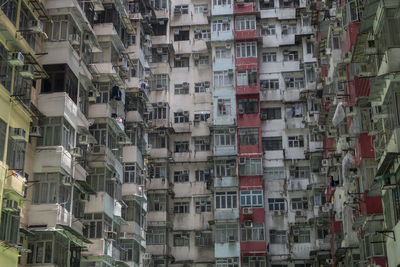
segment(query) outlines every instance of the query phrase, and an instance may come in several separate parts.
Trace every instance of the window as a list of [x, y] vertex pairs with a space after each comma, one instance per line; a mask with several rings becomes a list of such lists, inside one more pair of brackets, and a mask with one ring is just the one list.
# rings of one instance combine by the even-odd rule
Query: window
[[217, 160], [219, 161], [215, 161], [215, 173], [216, 177], [232, 176], [236, 174], [235, 172], [236, 168], [236, 164], [235, 160]]
[[125, 204], [121, 209], [121, 217], [126, 221], [132, 221], [136, 222], [140, 225], [141, 225], [140, 218], [141, 220], [141, 216], [145, 216], [144, 211], [142, 213], [142, 208], [139, 203], [133, 200], [126, 200], [125, 202], [126, 206]]
[[174, 171], [174, 182], [177, 183], [189, 182], [189, 171], [187, 170], [183, 170], [181, 171]]
[[[2, 75], [0, 75], [0, 84], [2, 84], [7, 91], [11, 91], [11, 77], [12, 67], [8, 62], [8, 50], [4, 47], [2, 43], [0, 43], [0, 73], [2, 73]], [[7, 2], [3, 2], [3, 5], [9, 3]]]
[[[168, 61], [168, 48], [164, 47], [160, 47], [156, 48], [152, 48], [151, 64], [152, 63], [162, 63], [160, 62], [167, 63]], [[153, 80], [161, 81], [159, 76], [169, 76], [166, 74], [155, 74]], [[154, 87], [151, 88], [156, 89], [159, 87], [154, 88]], [[154, 84], [157, 85], [158, 85], [158, 83]]]
[[259, 142], [259, 129], [257, 128], [240, 128], [239, 131], [239, 145], [257, 145]]
[[276, 35], [276, 27], [277, 26], [273, 25], [264, 24], [263, 26], [262, 24], [261, 35], [265, 36]]
[[214, 135], [214, 145], [217, 146], [234, 146], [236, 141], [235, 140], [235, 136], [236, 130], [230, 131], [227, 129], [225, 130], [215, 130]]
[[83, 235], [88, 238], [103, 238], [105, 235], [105, 231], [112, 231], [112, 219], [107, 216], [106, 214], [100, 213], [89, 213], [84, 215], [85, 223], [86, 221], [86, 226], [83, 230]]
[[43, 80], [41, 90], [41, 94], [47, 93], [62, 92], [66, 92], [71, 99], [77, 104], [78, 84], [78, 79], [70, 68], [65, 64], [53, 64], [51, 65], [44, 65], [43, 67], [47, 73], [50, 78]]
[[302, 21], [303, 27], [307, 27], [311, 26], [311, 14], [303, 13], [302, 16]]
[[210, 112], [208, 111], [199, 111], [194, 113], [194, 121], [197, 122], [206, 122], [210, 117]]
[[173, 65], [177, 68], [189, 67], [189, 57], [175, 57], [175, 65]]
[[233, 69], [232, 72], [226, 71], [218, 71], [214, 72], [213, 76], [214, 78], [214, 86], [216, 87], [231, 86], [233, 83]]
[[4, 160], [3, 159], [4, 154], [5, 150], [5, 144], [6, 134], [7, 126], [6, 122], [4, 122], [0, 117], [0, 161]]
[[124, 183], [135, 183], [139, 185], [144, 185], [144, 182], [143, 177], [142, 177], [136, 173], [136, 165], [134, 164], [125, 164], [124, 167]]
[[268, 206], [270, 211], [284, 211], [285, 209], [285, 200], [282, 198], [269, 198], [268, 201]]
[[156, 211], [154, 212], [161, 211], [166, 211], [166, 203], [167, 205], [166, 196], [163, 194], [149, 194], [148, 197], [148, 211]]
[[302, 136], [288, 136], [288, 144], [290, 148], [300, 147], [304, 147], [304, 137]]
[[293, 229], [294, 235], [293, 237], [294, 243], [310, 243], [310, 230], [303, 229], [297, 228]]
[[204, 197], [200, 198], [196, 198], [195, 203], [196, 214], [197, 213], [208, 212], [211, 212], [211, 199], [210, 201], [207, 197]]
[[279, 3], [280, 3], [280, 7], [298, 7], [299, 5], [299, 0], [280, 0]]
[[174, 8], [174, 14], [175, 12], [175, 11], [180, 10], [180, 13], [183, 14], [188, 14], [189, 12], [189, 10], [188, 5], [176, 5]]
[[241, 70], [237, 71], [237, 85], [241, 86], [242, 85], [256, 85], [257, 83], [257, 69], [253, 69], [251, 70]]
[[213, 5], [217, 5], [215, 6], [222, 5], [231, 5], [231, 0], [213, 0]]
[[[11, 136], [11, 134], [9, 134], [8, 141], [7, 156], [6, 160], [9, 170], [15, 170], [21, 173], [22, 175], [24, 172], [25, 158], [26, 142], [23, 140], [14, 140]], [[9, 127], [9, 131], [11, 131], [12, 127]], [[66, 147], [69, 148], [69, 146]]]
[[301, 117], [303, 113], [303, 104], [301, 103], [297, 103], [295, 104], [290, 104], [286, 105], [286, 110], [285, 112], [286, 118], [299, 117]]
[[166, 242], [166, 229], [162, 228], [149, 228], [146, 234], [146, 243], [149, 245], [154, 245], [165, 244]]
[[224, 116], [231, 115], [231, 100], [229, 99], [218, 99], [217, 114], [219, 116]]
[[264, 224], [262, 223], [253, 223], [253, 226], [251, 227], [247, 227], [244, 225], [242, 225], [241, 232], [241, 236], [242, 240], [240, 240], [245, 242], [256, 241], [264, 241], [265, 238], [264, 233]]
[[168, 90], [169, 79], [168, 74], [155, 74], [154, 73], [153, 78], [150, 83], [150, 88], [153, 90]]
[[211, 33], [210, 29], [206, 29], [196, 28], [194, 32], [194, 38], [195, 40], [210, 39], [211, 37]]
[[209, 56], [200, 56], [198, 63], [198, 64], [203, 65], [208, 65], [209, 63]]
[[263, 62], [276, 62], [277, 60], [277, 56], [276, 52], [264, 52], [262, 56]]
[[236, 19], [236, 30], [240, 31], [241, 30], [255, 30], [256, 28], [256, 20], [255, 16], [237, 16]]
[[218, 243], [225, 243], [235, 241], [239, 241], [238, 230], [238, 224], [226, 223], [224, 224], [216, 224], [216, 229], [215, 238], [216, 238], [215, 242]]
[[167, 117], [167, 103], [162, 103], [161, 105], [157, 104], [152, 104], [153, 108], [153, 110], [149, 113], [148, 118], [150, 120], [155, 120], [166, 119]]
[[287, 235], [286, 231], [284, 231], [270, 230], [270, 243], [273, 244], [283, 244], [287, 243]]
[[299, 89], [304, 88], [304, 78], [300, 77], [285, 77], [284, 82], [285, 80], [285, 85], [287, 89]]
[[[48, 117], [50, 118], [45, 118], [42, 127], [42, 137], [44, 138], [40, 138], [39, 137], [37, 146], [52, 146], [61, 145], [61, 134], [62, 124], [63, 118], [59, 117]], [[103, 141], [103, 140], [97, 140], [100, 145], [99, 141]], [[64, 148], [69, 149], [69, 146]], [[105, 144], [105, 140], [104, 140], [104, 144]]]
[[261, 267], [267, 267], [265, 257], [261, 256], [247, 256], [243, 257], [243, 267], [256, 267], [254, 266]]
[[[17, 245], [18, 243], [18, 235], [19, 231], [20, 215], [19, 217], [20, 210], [14, 211], [6, 211], [4, 208], [1, 213], [0, 235], [0, 240], [8, 242]], [[4, 198], [3, 203], [9, 199]]]
[[240, 114], [257, 114], [259, 109], [258, 106], [258, 99], [256, 98], [240, 98], [238, 101], [238, 109]]
[[216, 192], [215, 199], [215, 205], [216, 209], [224, 209], [228, 208], [229, 209], [233, 208], [237, 208], [237, 192], [233, 191], [231, 192]]
[[204, 169], [206, 170], [196, 170], [195, 172], [195, 176], [196, 182], [202, 182], [209, 181], [210, 179], [210, 170], [208, 169]]
[[279, 80], [277, 79], [272, 79], [268, 80], [264, 80], [260, 81], [260, 86], [261, 86], [260, 90], [278, 90], [279, 88]]
[[305, 65], [306, 71], [306, 77], [308, 82], [315, 82], [315, 71], [312, 65], [313, 64], [308, 63]]
[[332, 49], [334, 50], [341, 49], [340, 44], [340, 36], [333, 35], [332, 38]]
[[212, 246], [212, 233], [206, 232], [196, 232], [195, 235], [195, 245], [201, 247], [207, 247]]
[[[165, 36], [167, 33], [167, 21], [165, 20], [159, 20], [156, 22], [151, 24], [154, 35], [155, 36]], [[154, 49], [153, 47], [152, 51]]]
[[216, 59], [229, 58], [230, 54], [229, 50], [224, 46], [220, 47], [215, 47], [215, 55]]
[[284, 60], [285, 62], [292, 61], [298, 61], [298, 52], [296, 51], [284, 51], [283, 56], [284, 54]]
[[240, 193], [240, 199], [241, 199], [240, 203], [241, 207], [262, 207], [263, 205], [263, 191], [261, 190], [241, 190]]
[[209, 137], [205, 137], [201, 138], [195, 138], [195, 150], [196, 152], [205, 151], [209, 151], [210, 149], [210, 144], [209, 146], [210, 140], [209, 142]]
[[167, 176], [167, 171], [168, 169], [166, 163], [154, 163], [154, 167], [152, 169], [150, 166], [150, 174], [152, 178], [166, 178]]
[[166, 148], [166, 137], [164, 136], [159, 136], [161, 135], [154, 133], [152, 133], [148, 135], [148, 142], [151, 146], [153, 149]]
[[240, 164], [240, 175], [262, 175], [262, 159], [260, 158], [246, 158], [245, 160], [245, 164]]
[[[28, 244], [28, 248], [32, 251], [28, 254], [27, 263], [30, 264], [40, 264], [51, 263], [52, 261], [53, 247], [53, 243], [54, 235], [51, 233], [40, 233], [37, 235], [39, 235], [36, 240], [29, 239]], [[61, 245], [65, 242], [60, 242], [60, 244], [58, 244], [61, 249]], [[66, 257], [64, 257], [65, 259], [66, 261]]]
[[69, 32], [70, 28], [69, 21], [67, 20], [63, 20], [59, 18], [56, 17], [56, 20], [53, 20], [53, 23], [49, 24], [48, 25], [50, 30], [49, 38], [52, 41], [64, 41], [68, 40]]
[[190, 233], [178, 233], [180, 234], [175, 234], [173, 235], [174, 245], [176, 247], [185, 246], [189, 246], [190, 237]]
[[265, 168], [264, 169], [264, 178], [271, 179], [285, 179], [286, 177], [285, 173], [285, 169], [282, 167], [267, 167]]
[[307, 45], [306, 50], [307, 54], [313, 54], [314, 50], [314, 44], [310, 42], [307, 42], [306, 47]]
[[321, 206], [325, 204], [326, 202], [326, 197], [325, 193], [315, 193], [313, 197], [314, 201], [314, 206]]
[[256, 42], [242, 42], [236, 44], [236, 57], [239, 58], [256, 57], [257, 55], [257, 46]]
[[329, 232], [328, 229], [318, 228], [317, 229], [317, 239], [322, 240], [329, 236]]
[[282, 35], [295, 34], [297, 33], [297, 28], [296, 24], [282, 24]]
[[34, 180], [38, 182], [33, 185], [33, 193], [32, 204], [47, 204], [62, 203], [62, 206], [68, 210], [69, 210], [69, 202], [71, 191], [71, 187], [62, 185], [61, 181], [61, 177], [60, 173], [34, 173]]
[[216, 260], [216, 267], [238, 267], [238, 258], [219, 258], [217, 259]]
[[174, 112], [174, 122], [177, 123], [185, 123], [189, 122], [189, 113], [188, 111], [185, 111], [181, 112]]
[[307, 197], [302, 197], [304, 198], [292, 198], [291, 201], [291, 205], [293, 210], [301, 210], [308, 209], [308, 201]]
[[124, 261], [133, 261], [138, 264], [139, 263], [140, 255], [140, 245], [136, 242], [130, 242], [130, 240], [120, 240], [121, 247], [123, 247], [123, 249], [121, 249], [121, 260]]
[[194, 7], [194, 13], [197, 14], [201, 14], [205, 11], [203, 10], [208, 10], [208, 4], [195, 4]]
[[276, 6], [274, 6], [275, 1], [269, 1], [261, 0], [259, 1], [260, 7], [260, 9], [264, 10], [267, 9], [272, 9]]
[[189, 142], [187, 141], [178, 141], [176, 142], [175, 143], [175, 150], [173, 150], [177, 153], [185, 152], [189, 152]]
[[209, 90], [209, 82], [206, 83], [208, 84], [206, 87], [205, 83], [206, 84], [205, 82], [201, 82], [199, 83], [195, 83], [195, 93], [207, 93]]
[[307, 167], [298, 167], [296, 166], [295, 168], [290, 170], [290, 178], [299, 178], [303, 179], [306, 178], [310, 178], [310, 169], [307, 165]]
[[174, 87], [174, 92], [176, 95], [179, 94], [189, 94], [189, 84], [187, 83], [183, 84], [175, 84]]
[[189, 202], [175, 202], [174, 205], [174, 213], [178, 214], [189, 213]]
[[167, 0], [151, 0], [151, 4], [154, 9], [157, 10], [166, 9], [167, 7]]
[[261, 109], [261, 114], [265, 114], [265, 119], [268, 120], [273, 120], [280, 119], [282, 118], [281, 113], [281, 108], [279, 107], [275, 107], [277, 108], [269, 108]]
[[226, 18], [224, 19], [214, 20], [212, 24], [213, 30], [213, 32], [226, 32], [231, 30], [230, 27], [230, 19]]

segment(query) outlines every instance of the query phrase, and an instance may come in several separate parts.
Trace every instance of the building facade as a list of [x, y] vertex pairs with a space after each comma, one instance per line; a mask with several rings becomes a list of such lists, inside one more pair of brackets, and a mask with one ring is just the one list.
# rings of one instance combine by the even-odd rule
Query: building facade
[[237, 267], [398, 266], [399, 205], [398, 145], [398, 59], [400, 6], [397, 0], [211, 0], [89, 0], [0, 0], [0, 266], [34, 266], [99, 267], [111, 266], [192, 267]]

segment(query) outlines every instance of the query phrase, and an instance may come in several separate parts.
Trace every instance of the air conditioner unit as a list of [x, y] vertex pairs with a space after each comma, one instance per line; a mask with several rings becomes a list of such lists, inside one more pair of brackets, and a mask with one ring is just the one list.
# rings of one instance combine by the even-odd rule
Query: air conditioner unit
[[32, 137], [40, 137], [42, 136], [41, 132], [41, 128], [38, 126], [32, 126], [31, 125], [30, 130], [29, 136]]
[[239, 158], [239, 165], [245, 165], [246, 163], [246, 158]]
[[115, 241], [116, 233], [117, 232], [109, 231], [105, 230], [104, 232], [105, 234], [105, 239], [107, 239], [109, 241]]
[[231, 161], [229, 166], [232, 168], [234, 168], [236, 165], [235, 161]]
[[228, 69], [228, 73], [229, 75], [233, 75], [234, 71], [233, 69]]
[[253, 227], [253, 222], [251, 220], [247, 220], [244, 222], [244, 226], [247, 228], [249, 228]]
[[200, 58], [200, 54], [198, 53], [193, 53], [193, 57], [196, 61], [197, 60]]
[[3, 203], [2, 208], [4, 211], [18, 211], [18, 201], [9, 199], [3, 199]]
[[22, 53], [20, 52], [11, 52], [8, 57], [8, 63], [13, 66], [20, 66], [24, 65], [24, 57]]
[[223, 24], [228, 24], [229, 22], [229, 18], [228, 17], [224, 17], [223, 20]]
[[236, 129], [234, 128], [229, 128], [229, 133], [232, 134], [236, 133]]
[[81, 145], [87, 145], [89, 144], [88, 140], [88, 136], [86, 135], [80, 135], [78, 140], [78, 144]]
[[268, 119], [268, 115], [265, 113], [261, 113], [260, 116], [261, 120], [267, 120]]
[[26, 131], [22, 128], [12, 128], [10, 134], [12, 139], [17, 140], [25, 140], [26, 136]]
[[64, 175], [62, 178], [62, 184], [64, 185], [71, 186], [73, 183], [73, 179], [72, 177], [68, 175]]
[[179, 29], [174, 29], [174, 35], [179, 35], [180, 31]]
[[332, 259], [326, 259], [326, 263], [330, 265], [334, 264], [334, 260]]
[[195, 28], [194, 31], [196, 33], [201, 33], [202, 31], [202, 29], [200, 28]]
[[203, 8], [203, 13], [206, 14], [204, 13], [208, 13], [208, 8], [206, 7]]
[[328, 159], [323, 159], [322, 162], [322, 166], [327, 167], [331, 166], [330, 165], [330, 160]]
[[269, 29], [269, 25], [267, 24], [262, 24], [262, 29], [267, 29], [265, 30]]
[[143, 255], [143, 259], [146, 260], [151, 260], [152, 256], [150, 253], [144, 253]]
[[319, 131], [324, 132], [326, 129], [325, 125], [320, 125], [318, 126], [319, 130]]
[[174, 8], [174, 15], [181, 15], [181, 8]]
[[156, 90], [165, 90], [165, 87], [161, 84], [157, 84], [156, 86]]
[[151, 35], [147, 34], [145, 36], [145, 40], [147, 41], [151, 41]]
[[210, 140], [207, 138], [203, 140], [204, 144], [209, 144]]
[[279, 210], [274, 210], [273, 214], [274, 216], [278, 216], [282, 215], [281, 211]]
[[161, 131], [159, 131], [159, 136], [165, 136], [166, 134], [167, 133], [163, 130]]
[[304, 215], [303, 211], [299, 210], [297, 210], [295, 214], [297, 215], [295, 216], [303, 216]]
[[188, 111], [184, 111], [183, 114], [184, 117], [189, 117], [189, 112]]
[[180, 55], [176, 55], [175, 58], [175, 60], [180, 60], [181, 58], [181, 56]]
[[157, 54], [162, 54], [163, 53], [163, 49], [159, 47], [158, 49], [157, 47]]
[[94, 147], [93, 145], [92, 153], [95, 154], [104, 154], [105, 152], [105, 146], [103, 145], [95, 145]]
[[72, 156], [76, 158], [79, 158], [83, 157], [84, 153], [83, 149], [80, 147], [77, 147], [73, 148], [72, 152]]
[[257, 73], [257, 68], [252, 68], [251, 71], [253, 73]]
[[187, 82], [183, 82], [182, 84], [183, 88], [188, 88], [189, 87], [189, 83]]
[[33, 79], [34, 78], [34, 74], [35, 70], [33, 66], [29, 64], [30, 65], [23, 65], [19, 73], [22, 77], [27, 78]]
[[231, 235], [228, 237], [228, 241], [231, 242], [236, 242], [235, 236]]
[[88, 194], [82, 194], [84, 193], [80, 194], [80, 201], [83, 202], [88, 202], [90, 198], [90, 195]]
[[33, 20], [29, 21], [28, 25], [28, 29], [33, 32], [38, 33], [42, 33], [43, 31], [43, 23], [39, 20]]
[[95, 103], [96, 101], [96, 93], [93, 91], [89, 91], [88, 94], [88, 99], [89, 103]]
[[72, 46], [76, 46], [80, 45], [81, 41], [81, 36], [78, 34], [72, 34], [69, 36], [69, 40]]
[[210, 86], [210, 81], [205, 81], [204, 83], [204, 87], [207, 88], [211, 87]]
[[226, 49], [231, 49], [231, 43], [226, 43], [225, 46]]
[[290, 171], [296, 171], [296, 166], [294, 165], [290, 165], [289, 168]]
[[252, 208], [243, 208], [243, 214], [248, 214], [246, 215], [253, 214], [253, 212]]
[[210, 169], [204, 169], [204, 174], [210, 174]]
[[243, 108], [239, 107], [238, 110], [239, 115], [240, 114], [244, 114], [245, 112], [245, 110]]
[[297, 235], [295, 236], [299, 235], [299, 230], [300, 229], [297, 228], [293, 229], [293, 235]]

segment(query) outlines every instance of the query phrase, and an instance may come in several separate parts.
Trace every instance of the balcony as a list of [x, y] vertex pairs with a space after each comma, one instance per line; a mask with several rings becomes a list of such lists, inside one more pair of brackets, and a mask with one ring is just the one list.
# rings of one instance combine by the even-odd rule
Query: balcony
[[264, 159], [269, 160], [280, 160], [284, 159], [284, 151], [282, 150], [276, 150], [272, 151], [264, 151]]
[[260, 89], [258, 84], [256, 85], [237, 85], [236, 88], [236, 94], [239, 95], [257, 94], [257, 96], [260, 92]]
[[286, 121], [286, 129], [300, 129], [305, 128], [305, 125], [302, 117], [294, 117], [290, 118], [287, 118]]
[[[173, 230], [178, 231], [182, 230], [183, 231], [187, 231], [195, 229], [205, 229], [208, 224], [208, 222], [213, 220], [213, 216], [212, 212], [206, 212], [204, 213], [198, 213], [182, 215], [183, 214], [174, 214], [172, 221], [173, 229]], [[177, 199], [176, 197], [175, 200]]]
[[85, 213], [104, 213], [111, 218], [115, 217], [114, 216], [114, 201], [112, 197], [110, 196], [105, 192], [97, 192], [96, 195], [90, 195], [90, 200], [85, 206]]
[[[234, 36], [233, 34], [233, 30], [228, 30], [230, 31], [217, 32], [219, 31], [212, 31], [211, 34], [211, 41], [214, 42], [221, 42], [232, 41]], [[230, 26], [231, 27], [233, 27], [232, 23]]]
[[236, 176], [232, 177], [215, 177], [214, 180], [214, 188], [225, 188], [234, 187], [238, 187], [238, 177]]
[[[94, 25], [94, 30], [95, 34], [99, 40], [99, 42], [109, 41], [113, 41], [113, 42], [120, 51], [124, 51], [125, 47], [113, 23], [100, 23]], [[107, 37], [112, 37], [112, 40], [111, 40]]]
[[70, 153], [62, 146], [54, 146], [52, 147], [38, 147], [35, 153], [35, 159], [33, 166], [33, 171], [38, 173], [45, 172], [58, 172], [61, 168], [70, 174], [72, 174], [72, 158]]
[[216, 258], [223, 258], [236, 257], [240, 257], [240, 242], [236, 241], [238, 242], [215, 243], [214, 253]]
[[373, 144], [374, 144], [375, 136], [369, 136], [368, 133], [362, 133], [358, 136], [357, 141], [355, 147], [355, 167], [358, 168], [361, 166], [361, 161], [362, 163], [363, 159], [370, 158], [374, 158], [375, 156]]
[[236, 145], [233, 145], [229, 146], [214, 146], [214, 156], [223, 156], [236, 155], [237, 153], [237, 147]]
[[222, 58], [216, 59], [214, 55], [213, 62], [213, 71], [221, 71], [230, 69], [234, 69], [235, 63], [234, 57], [232, 54], [232, 57], [228, 58]]
[[260, 101], [279, 101], [283, 99], [283, 94], [281, 90], [261, 90], [260, 93]]
[[[93, 243], [87, 245], [87, 251], [90, 251], [90, 255], [99, 255], [112, 257], [113, 255], [113, 250], [112, 241], [106, 240], [102, 238], [97, 238], [99, 239], [91, 239], [89, 240]], [[83, 252], [83, 256], [84, 255], [88, 252]]]
[[170, 184], [167, 178], [152, 178], [154, 179], [149, 179], [146, 184], [146, 188], [148, 191], [151, 190], [166, 190], [170, 189]]
[[140, 227], [138, 223], [134, 221], [127, 221], [127, 224], [122, 224], [121, 227], [121, 232], [122, 232], [126, 233], [128, 237], [131, 236], [132, 236], [132, 238], [140, 242], [141, 240], [145, 240], [146, 239], [146, 235], [145, 230], [141, 227]]
[[260, 241], [256, 242], [241, 242], [240, 245], [240, 249], [242, 253], [245, 252], [255, 252], [253, 251], [265, 252], [266, 250], [266, 242], [264, 241]]
[[238, 127], [244, 128], [247, 127], [260, 127], [261, 125], [260, 115], [259, 113], [249, 114], [240, 114], [239, 112], [237, 120]]
[[257, 11], [257, 6], [255, 2], [244, 2], [244, 0], [240, 0], [243, 2], [240, 2], [236, 0], [234, 4], [234, 6], [233, 10], [234, 14], [252, 13], [258, 12]]
[[258, 69], [258, 58], [256, 57], [247, 57], [245, 58], [236, 58], [235, 61], [236, 70], [254, 69], [254, 68]]
[[131, 199], [136, 200], [139, 202], [146, 200], [147, 196], [145, 194], [145, 186], [132, 183], [124, 183], [122, 186], [122, 196], [126, 196], [126, 198], [130, 200]]
[[60, 92], [58, 93], [40, 94], [38, 98], [38, 107], [40, 111], [46, 116], [51, 117], [62, 117], [66, 118], [71, 125], [76, 129], [79, 127], [83, 127], [87, 129], [89, 126], [89, 122], [66, 92]]
[[103, 145], [95, 145], [92, 150], [89, 156], [88, 157], [88, 161], [91, 162], [104, 162], [108, 165], [113, 167], [118, 175], [117, 174], [117, 178], [122, 182], [123, 172], [123, 167], [119, 159], [113, 154], [111, 150]]
[[296, 19], [296, 8], [279, 8], [278, 11], [278, 20], [285, 20]]
[[124, 131], [124, 127], [123, 123], [113, 118], [118, 118], [125, 119], [124, 107], [124, 103], [121, 101], [116, 101], [113, 103], [105, 103], [91, 104], [89, 107], [88, 117], [91, 118], [111, 118], [120, 127], [121, 131]]
[[130, 145], [132, 146], [125, 146], [121, 149], [123, 149], [123, 162], [126, 163], [137, 163], [143, 170], [143, 158], [142, 151], [137, 147], [139, 146], [134, 146]]
[[11, 170], [9, 172], [8, 170], [6, 177], [4, 181], [4, 190], [10, 190], [20, 195], [21, 197], [24, 196], [25, 182], [25, 181], [27, 179]]
[[394, 48], [388, 48], [385, 52], [380, 63], [379, 68], [377, 75], [378, 76], [383, 76], [391, 73], [395, 73], [399, 71], [400, 69], [400, 48], [396, 47], [392, 47]]
[[146, 218], [148, 222], [164, 222], [166, 223], [170, 221], [169, 215], [167, 211], [150, 211], [146, 214]]
[[213, 16], [224, 15], [232, 15], [233, 13], [233, 4], [218, 5], [214, 5], [214, 3], [212, 3], [212, 8], [211, 12]]
[[233, 209], [215, 209], [214, 214], [214, 219], [217, 220], [235, 220], [239, 219], [239, 209], [235, 208], [236, 209], [232, 208]]
[[246, 39], [254, 39], [258, 37], [258, 35], [257, 30], [240, 30], [242, 31], [235, 30], [234, 32], [234, 36], [235, 40]]
[[298, 148], [287, 148], [285, 149], [285, 153], [286, 159], [305, 159], [305, 147], [300, 147]]

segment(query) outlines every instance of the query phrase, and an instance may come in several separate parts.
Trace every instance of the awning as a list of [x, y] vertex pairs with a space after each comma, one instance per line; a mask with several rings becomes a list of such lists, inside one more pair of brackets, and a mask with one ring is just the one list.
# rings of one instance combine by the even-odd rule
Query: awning
[[399, 154], [395, 152], [389, 152], [385, 151], [381, 157], [381, 159], [378, 165], [378, 167], [376, 175], [379, 176], [383, 175], [389, 168], [392, 164], [395, 158], [396, 159], [399, 155]]
[[24, 228], [19, 228], [19, 231], [27, 236], [35, 236], [35, 233]]
[[89, 194], [94, 194], [92, 195], [96, 194], [96, 191], [93, 190], [87, 182], [79, 180], [75, 180], [75, 184], [81, 192], [83, 192]]
[[31, 1], [27, 1], [32, 7], [36, 12], [38, 14], [38, 18], [42, 21], [49, 21], [50, 19], [50, 18], [45, 7], [44, 6], [41, 0], [29, 0]]
[[29, 53], [24, 53], [24, 64], [28, 64], [33, 65], [35, 78], [40, 79], [46, 79], [50, 77], [48, 75], [36, 58], [34, 57]]
[[379, 182], [383, 180], [387, 179], [397, 174], [395, 173], [391, 173], [387, 174], [375, 177], [375, 182]]
[[80, 247], [84, 247], [83, 243], [93, 244], [92, 243], [92, 242], [86, 238], [81, 234], [76, 231], [72, 228], [68, 226], [59, 224], [57, 224], [56, 228], [65, 230], [59, 233], [63, 235], [76, 245]]

